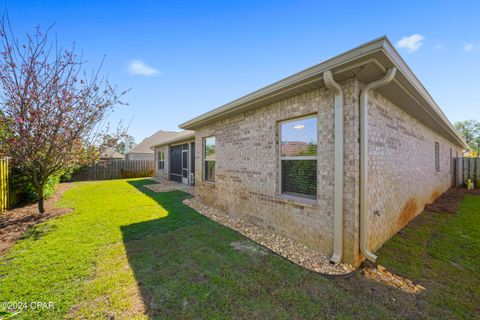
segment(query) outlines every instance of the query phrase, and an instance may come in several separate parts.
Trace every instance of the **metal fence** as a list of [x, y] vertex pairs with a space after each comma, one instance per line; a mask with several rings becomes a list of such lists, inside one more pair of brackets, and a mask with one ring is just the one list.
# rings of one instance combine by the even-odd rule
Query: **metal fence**
[[150, 177], [154, 175], [154, 160], [130, 160], [112, 159], [110, 160], [103, 160], [96, 163], [75, 174], [73, 177], [73, 181], [103, 180], [143, 177]]

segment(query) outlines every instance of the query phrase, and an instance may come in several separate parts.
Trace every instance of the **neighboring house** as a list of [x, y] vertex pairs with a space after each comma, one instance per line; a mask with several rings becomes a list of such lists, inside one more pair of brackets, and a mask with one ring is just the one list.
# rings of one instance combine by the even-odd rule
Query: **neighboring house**
[[149, 137], [145, 138], [142, 142], [138, 144], [127, 153], [126, 154], [126, 160], [155, 160], [154, 152], [152, 146], [156, 145], [162, 141], [175, 137], [179, 132], [166, 131], [160, 130], [155, 133]]
[[152, 147], [155, 152], [156, 177], [180, 182], [189, 185], [195, 185], [195, 135], [193, 131], [186, 130], [174, 134], [173, 136], [158, 143]]
[[[365, 258], [376, 260], [373, 252], [423, 210], [426, 203], [430, 203], [452, 186], [454, 175], [452, 158], [460, 155], [467, 146], [426, 90], [403, 60], [387, 38], [382, 37], [263, 88], [182, 124], [181, 128], [196, 131], [187, 134], [179, 140], [168, 141], [155, 150], [164, 154], [157, 156], [158, 166], [157, 175], [193, 182], [190, 174], [195, 173], [195, 196], [203, 202], [300, 242], [330, 256], [333, 262], [342, 261], [357, 265]], [[172, 157], [183, 166], [169, 164], [169, 151], [176, 148]], [[196, 152], [193, 163], [193, 150], [196, 144]]]
[[105, 160], [116, 159], [121, 160], [125, 159], [125, 156], [117, 151], [115, 148], [109, 147], [102, 152], [100, 156], [100, 160]]

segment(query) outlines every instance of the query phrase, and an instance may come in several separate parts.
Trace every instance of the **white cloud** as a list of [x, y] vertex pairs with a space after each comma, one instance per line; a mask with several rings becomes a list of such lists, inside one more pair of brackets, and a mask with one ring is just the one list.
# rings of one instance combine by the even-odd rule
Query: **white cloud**
[[399, 48], [406, 48], [409, 53], [416, 51], [423, 45], [423, 41], [424, 37], [422, 35], [418, 34], [414, 34], [410, 36], [406, 36], [400, 39], [395, 45]]
[[151, 76], [155, 75], [160, 73], [160, 71], [150, 66], [149, 66], [142, 61], [138, 60], [132, 60], [128, 66], [128, 70], [130, 74], [135, 75], [140, 75], [148, 77]]
[[474, 44], [472, 43], [469, 43], [465, 44], [463, 48], [464, 48], [464, 51], [468, 52], [472, 50], [474, 48]]

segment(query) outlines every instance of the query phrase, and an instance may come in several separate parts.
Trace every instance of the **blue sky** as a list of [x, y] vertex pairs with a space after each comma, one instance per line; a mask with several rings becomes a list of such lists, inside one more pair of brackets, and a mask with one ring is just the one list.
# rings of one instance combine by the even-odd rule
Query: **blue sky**
[[2, 2], [8, 9], [15, 33], [20, 35], [33, 30], [36, 25], [45, 28], [55, 22], [54, 30], [60, 43], [67, 47], [75, 40], [77, 48], [82, 48], [92, 69], [106, 55], [103, 71], [121, 89], [132, 89], [124, 99], [130, 106], [120, 106], [110, 119], [113, 124], [122, 119], [131, 123], [129, 131], [138, 141], [160, 129], [176, 131], [178, 124], [264, 86], [382, 35], [387, 35], [394, 44], [406, 36], [398, 50], [451, 121], [470, 119], [480, 120], [480, 79], [480, 1], [287, 1], [281, 0], [241, 1], [69, 1], [6, 0]]

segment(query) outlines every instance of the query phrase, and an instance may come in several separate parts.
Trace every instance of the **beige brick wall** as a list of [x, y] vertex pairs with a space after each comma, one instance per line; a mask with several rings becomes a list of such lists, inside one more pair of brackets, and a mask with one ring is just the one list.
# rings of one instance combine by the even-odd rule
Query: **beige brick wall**
[[[244, 218], [256, 224], [315, 248], [327, 255], [332, 254], [333, 246], [334, 153], [334, 95], [325, 88], [315, 90], [260, 108], [219, 121], [196, 130], [196, 194], [198, 198], [208, 204]], [[424, 208], [425, 203], [431, 202], [451, 186], [450, 159], [450, 147], [454, 156], [462, 149], [441, 137], [374, 91], [370, 96], [369, 119], [369, 159], [370, 163], [369, 198], [369, 248], [374, 251], [378, 248]], [[318, 114], [317, 200], [313, 203], [291, 200], [279, 195], [278, 122], [310, 114]], [[359, 96], [362, 85], [356, 80], [350, 80], [342, 84], [345, 96], [344, 121], [344, 261], [357, 265], [361, 262], [358, 239], [359, 227]], [[203, 137], [216, 136], [216, 184], [202, 182]], [[440, 142], [440, 173], [435, 172], [434, 159], [434, 141]]]
[[[368, 239], [369, 248], [374, 251], [417, 215], [423, 211], [425, 204], [432, 202], [452, 185], [452, 175], [450, 159], [450, 147], [454, 158], [456, 153], [461, 154], [462, 149], [440, 136], [382, 96], [375, 92], [370, 94], [369, 125], [369, 209], [370, 228]], [[440, 172], [436, 172], [435, 165], [435, 141], [440, 144]]]
[[[167, 179], [169, 178], [168, 173], [170, 155], [169, 154], [169, 147], [167, 146], [156, 147], [154, 156], [155, 162], [155, 176], [156, 178]], [[164, 158], [165, 163], [164, 168], [163, 170], [159, 169], [158, 168], [158, 152], [163, 150], [165, 154]]]
[[[333, 94], [326, 89], [318, 89], [226, 119], [196, 130], [196, 169], [196, 196], [208, 204], [242, 217], [258, 225], [299, 241], [328, 255], [332, 253], [334, 169], [333, 103], [334, 99]], [[284, 120], [307, 115], [318, 114], [317, 201], [314, 203], [290, 200], [279, 194], [278, 122]], [[358, 196], [356, 192], [358, 188], [358, 130], [355, 129], [358, 124], [358, 82], [351, 80], [344, 84], [346, 106], [345, 111], [345, 156], [345, 213], [352, 213], [345, 223], [348, 234], [346, 246], [350, 248], [347, 255], [353, 258], [356, 237], [353, 235], [358, 225], [355, 209], [358, 205]], [[216, 137], [216, 181], [214, 185], [202, 181], [202, 139], [212, 135]]]

